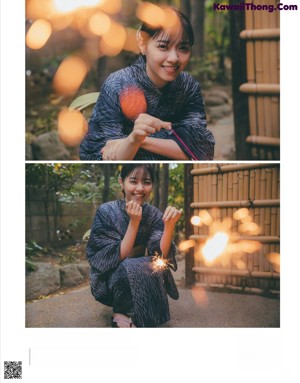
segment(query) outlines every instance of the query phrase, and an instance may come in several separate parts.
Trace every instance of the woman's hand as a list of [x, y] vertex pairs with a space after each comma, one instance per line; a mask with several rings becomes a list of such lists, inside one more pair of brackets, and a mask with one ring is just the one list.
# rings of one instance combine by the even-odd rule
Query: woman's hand
[[115, 140], [111, 140], [107, 141], [105, 146], [102, 148], [100, 152], [102, 155], [103, 160], [115, 160], [117, 159], [116, 154], [117, 156], [117, 151], [119, 147], [119, 145], [125, 140], [123, 139], [117, 139]]
[[134, 125], [133, 130], [129, 136], [133, 142], [141, 144], [145, 139], [147, 136], [156, 132], [160, 131], [161, 128], [168, 129], [166, 130], [171, 130], [171, 124], [170, 122], [166, 122], [159, 119], [150, 115], [143, 113], [138, 116], [138, 117], [135, 121]]
[[120, 253], [119, 258], [122, 260], [131, 255], [133, 249], [137, 234], [139, 226], [142, 216], [142, 208], [139, 204], [134, 201], [129, 201], [126, 205], [126, 211], [130, 219], [125, 235], [121, 243], [120, 249]]
[[160, 248], [164, 258], [167, 258], [169, 253], [170, 248], [174, 231], [175, 224], [177, 223], [180, 218], [182, 214], [182, 209], [178, 210], [174, 207], [170, 206], [168, 206], [165, 211], [162, 218], [164, 223], [164, 229], [162, 237], [160, 241]]
[[165, 211], [162, 218], [165, 224], [165, 226], [175, 226], [176, 222], [177, 223], [181, 216], [183, 211], [182, 209], [179, 210], [174, 207], [170, 206], [168, 206]]
[[103, 160], [116, 160], [120, 159], [125, 160], [132, 160], [140, 147], [142, 143], [148, 135], [154, 133], [162, 128], [169, 130], [171, 129], [171, 123], [163, 121], [157, 118], [151, 116], [147, 114], [141, 113], [135, 121], [134, 125], [133, 130], [130, 135], [125, 138], [112, 140], [107, 141], [105, 146], [101, 150], [100, 152], [102, 155]]
[[130, 218], [130, 221], [133, 223], [139, 224], [141, 220], [142, 216], [142, 206], [134, 201], [128, 201], [130, 202], [126, 203], [126, 211]]

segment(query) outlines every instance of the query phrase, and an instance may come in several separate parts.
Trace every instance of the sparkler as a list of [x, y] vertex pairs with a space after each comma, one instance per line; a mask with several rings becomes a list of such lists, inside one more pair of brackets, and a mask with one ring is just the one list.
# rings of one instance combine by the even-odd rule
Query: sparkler
[[[258, 251], [262, 246], [261, 242], [253, 238], [260, 233], [260, 227], [253, 220], [249, 210], [245, 208], [241, 208], [234, 213], [232, 219], [228, 217], [222, 221], [212, 217], [217, 214], [210, 214], [207, 210], [202, 210], [196, 215], [191, 218], [191, 222], [195, 227], [208, 230], [209, 234], [207, 239], [201, 242], [191, 239], [183, 241], [179, 244], [179, 249], [184, 252], [193, 247], [196, 249], [195, 255], [197, 259], [201, 259], [205, 265], [210, 266], [216, 262], [220, 263], [224, 268], [230, 264], [234, 264], [237, 269], [242, 269], [247, 267], [245, 263], [241, 258], [245, 253], [251, 254]], [[267, 258], [277, 272], [279, 269], [279, 254], [269, 254]], [[251, 239], [247, 239], [240, 237], [245, 235], [253, 237]], [[233, 226], [237, 228], [237, 230], [233, 230]]]
[[152, 267], [154, 272], [162, 271], [168, 268], [169, 267], [169, 263], [167, 259], [163, 258], [163, 255], [160, 256], [157, 252], [155, 252], [153, 257], [152, 258]]

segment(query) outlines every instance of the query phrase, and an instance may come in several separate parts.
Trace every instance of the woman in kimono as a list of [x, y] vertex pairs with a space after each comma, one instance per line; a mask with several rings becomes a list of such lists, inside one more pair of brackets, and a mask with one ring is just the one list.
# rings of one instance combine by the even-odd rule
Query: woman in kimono
[[200, 83], [184, 71], [189, 61], [194, 40], [193, 30], [188, 18], [177, 9], [166, 7], [166, 19], [174, 21], [172, 25], [156, 27], [143, 23], [137, 33], [138, 44], [141, 53], [139, 58], [133, 65], [111, 74], [104, 83], [89, 123], [89, 130], [81, 144], [79, 157], [83, 160], [191, 160], [213, 160], [215, 141], [213, 135], [206, 127], [206, 117]]
[[176, 249], [172, 239], [175, 226], [181, 215], [182, 211], [169, 206], [163, 214], [155, 207], [146, 202], [152, 190], [153, 176], [151, 165], [137, 164], [125, 164], [122, 169], [119, 180], [124, 196], [124, 200], [118, 200], [102, 204], [98, 209], [95, 217], [87, 247], [87, 257], [91, 266], [91, 291], [96, 300], [113, 308], [112, 327], [157, 327], [170, 319], [169, 308], [167, 294], [174, 299], [178, 299], [179, 294], [169, 267], [176, 272], [177, 266], [175, 258]]

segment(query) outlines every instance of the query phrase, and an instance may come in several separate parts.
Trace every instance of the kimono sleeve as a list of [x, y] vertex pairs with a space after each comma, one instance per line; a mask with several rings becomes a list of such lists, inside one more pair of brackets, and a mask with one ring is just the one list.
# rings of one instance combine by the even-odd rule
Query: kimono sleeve
[[107, 141], [117, 139], [125, 138], [126, 136], [123, 132], [123, 115], [120, 106], [118, 88], [114, 82], [118, 82], [113, 77], [109, 77], [103, 85], [101, 91], [89, 122], [89, 127], [88, 132], [81, 143], [80, 148], [80, 160], [103, 160], [100, 151], [105, 145]]
[[[156, 253], [161, 254], [160, 243], [163, 233], [164, 228], [164, 224], [162, 220], [162, 213], [157, 209], [152, 212], [152, 221], [151, 225], [149, 238], [147, 243], [147, 247], [149, 255], [152, 256]], [[177, 269], [177, 265], [175, 257], [177, 250], [174, 242], [172, 241], [169, 253], [167, 257], [170, 266], [175, 272]]]
[[[188, 158], [200, 160], [213, 160], [214, 154], [214, 148], [215, 140], [213, 135], [207, 128], [205, 111], [203, 98], [201, 92], [200, 84], [194, 80], [187, 90], [188, 96], [185, 105], [179, 120], [172, 124], [174, 130], [176, 134], [169, 136], [177, 143]], [[192, 153], [195, 158], [190, 154]]]
[[102, 275], [110, 271], [118, 266], [120, 262], [119, 256], [120, 252], [120, 247], [122, 238], [120, 233], [116, 229], [111, 221], [112, 221], [108, 211], [100, 205], [96, 214], [93, 224], [90, 237], [87, 246], [87, 257], [91, 266], [96, 269]]

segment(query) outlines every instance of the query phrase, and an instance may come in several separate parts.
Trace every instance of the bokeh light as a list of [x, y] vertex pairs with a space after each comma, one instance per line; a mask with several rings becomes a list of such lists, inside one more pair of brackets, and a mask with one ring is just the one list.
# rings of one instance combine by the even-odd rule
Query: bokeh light
[[26, 35], [26, 43], [27, 47], [28, 47], [35, 50], [40, 49], [44, 46], [50, 37], [52, 32], [52, 27], [50, 23], [46, 20], [42, 19], [37, 19], [37, 20], [33, 22]]
[[164, 16], [163, 23], [163, 27], [166, 29], [173, 29], [178, 31], [180, 28], [180, 22], [179, 18], [175, 12], [172, 9], [168, 8], [163, 8]]
[[73, 95], [77, 92], [87, 73], [88, 69], [86, 62], [82, 58], [78, 56], [70, 56], [64, 60], [60, 65], [54, 77], [53, 86], [56, 92], [62, 95]]
[[247, 253], [253, 253], [257, 251], [261, 248], [262, 245], [261, 242], [252, 240], [240, 240], [238, 243], [238, 250]]
[[149, 2], [144, 2], [139, 4], [136, 10], [136, 16], [143, 22], [145, 22], [153, 27], [160, 27], [164, 29], [172, 29], [174, 34], [180, 32], [180, 21], [176, 13], [172, 9], [159, 6]]
[[126, 40], [123, 49], [131, 52], [138, 53], [139, 53], [139, 48], [137, 42], [136, 35], [137, 31], [135, 29], [131, 28], [126, 28]]
[[191, 293], [193, 298], [196, 305], [206, 306], [208, 303], [208, 298], [206, 290], [203, 287], [199, 286], [193, 286], [191, 289]]
[[61, 111], [58, 116], [58, 132], [60, 140], [67, 146], [74, 147], [78, 145], [82, 140], [88, 129], [88, 125], [82, 113], [78, 111], [74, 110], [70, 110], [66, 108]]
[[88, 25], [91, 32], [96, 35], [101, 36], [102, 36], [108, 32], [111, 26], [111, 22], [110, 17], [106, 14], [102, 12], [96, 12], [89, 20]]
[[239, 232], [242, 233], [248, 233], [252, 235], [257, 235], [260, 233], [260, 229], [258, 225], [254, 222], [249, 221], [251, 222], [246, 222], [239, 225]]
[[199, 216], [204, 224], [208, 226], [212, 223], [213, 219], [209, 212], [206, 210], [202, 210], [199, 212]]
[[103, 0], [57, 0], [53, 0], [53, 2], [55, 9], [59, 12], [61, 12], [66, 13], [71, 12], [79, 8], [86, 7], [94, 7], [103, 3]]
[[88, 22], [91, 16], [91, 13], [89, 9], [85, 8], [80, 8], [82, 9], [77, 9], [72, 13], [73, 19], [72, 17], [71, 28], [72, 28], [79, 31], [82, 35], [82, 31], [87, 32], [84, 30], [88, 30]]
[[269, 254], [268, 253], [267, 258], [272, 265], [275, 272], [280, 272], [280, 254], [276, 252], [273, 252]]
[[199, 226], [199, 227], [203, 225], [203, 223], [200, 217], [198, 216], [193, 216], [191, 219], [191, 223], [195, 226]]
[[158, 6], [152, 3], [148, 2], [144, 2], [139, 4], [136, 10], [136, 15], [141, 21], [145, 22], [154, 27], [161, 27], [163, 24], [165, 20], [165, 14], [163, 10]]
[[58, 31], [65, 29], [70, 26], [73, 20], [73, 15], [71, 14], [67, 14], [63, 15], [55, 14], [50, 20], [53, 30]]
[[234, 212], [233, 216], [235, 220], [240, 220], [244, 219], [249, 216], [249, 210], [246, 208], [242, 208], [238, 209], [238, 210]]
[[179, 245], [179, 250], [184, 252], [185, 251], [186, 251], [191, 248], [195, 246], [196, 242], [194, 240], [190, 239], [191, 240], [182, 241]]
[[212, 237], [208, 239], [202, 249], [202, 253], [205, 258], [208, 262], [212, 262], [213, 261], [222, 254], [225, 250], [229, 240], [229, 236], [227, 233], [223, 232], [217, 232]]
[[106, 13], [113, 15], [121, 11], [122, 7], [122, 0], [103, 0], [101, 3], [101, 10], [105, 12]]
[[109, 31], [101, 38], [99, 47], [102, 54], [109, 56], [115, 56], [119, 54], [122, 50], [125, 44], [126, 40], [126, 32], [125, 28], [121, 25], [115, 22], [112, 22]]
[[135, 87], [130, 87], [122, 91], [122, 92], [120, 96], [120, 103], [122, 111], [127, 118], [131, 120], [135, 120], [139, 115], [139, 114], [144, 113], [147, 111], [147, 103], [143, 91]]
[[33, 19], [33, 20], [41, 18], [49, 19], [51, 17], [55, 14], [55, 10], [53, 6], [53, 0], [27, 0], [26, 3], [26, 18], [29, 19]]

